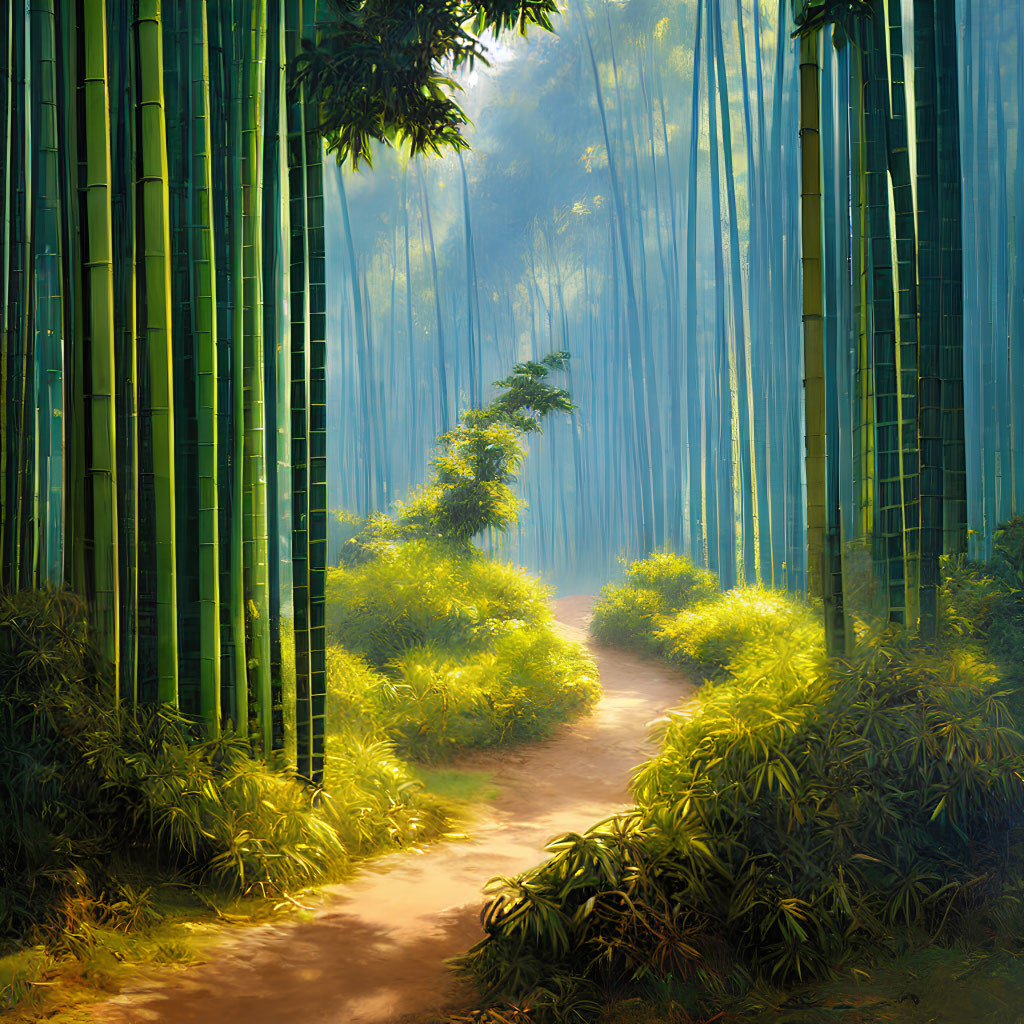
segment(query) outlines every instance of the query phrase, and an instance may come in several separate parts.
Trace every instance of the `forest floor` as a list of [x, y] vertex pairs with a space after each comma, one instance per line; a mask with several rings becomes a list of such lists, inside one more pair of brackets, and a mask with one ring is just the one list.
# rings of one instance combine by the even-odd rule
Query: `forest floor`
[[[467, 827], [467, 838], [387, 855], [364, 865], [352, 881], [321, 889], [314, 909], [302, 919], [291, 916], [249, 928], [228, 928], [203, 950], [203, 962], [181, 967], [140, 968], [114, 997], [88, 1007], [85, 1019], [112, 1024], [201, 1024], [277, 1024], [286, 1020], [313, 1024], [385, 1024], [411, 1018], [420, 1020], [473, 1005], [473, 993], [458, 984], [443, 960], [471, 947], [483, 934], [479, 920], [484, 886], [494, 875], [513, 875], [543, 860], [545, 844], [558, 833], [582, 830], [628, 805], [630, 770], [653, 753], [646, 724], [695, 690], [693, 685], [667, 666], [617, 650], [593, 646], [605, 693], [594, 713], [560, 728], [551, 740], [460, 757], [456, 766], [475, 777], [489, 776], [496, 792]], [[584, 642], [593, 598], [569, 597], [555, 601], [555, 613], [565, 634]]]

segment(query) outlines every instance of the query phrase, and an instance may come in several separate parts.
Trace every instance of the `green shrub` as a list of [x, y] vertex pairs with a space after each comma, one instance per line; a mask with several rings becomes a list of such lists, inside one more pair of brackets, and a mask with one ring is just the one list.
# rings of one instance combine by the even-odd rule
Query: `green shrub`
[[229, 735], [199, 741], [189, 720], [166, 706], [127, 708], [115, 701], [110, 670], [88, 640], [84, 605], [76, 596], [64, 592], [26, 591], [14, 596], [0, 594], [0, 807], [0, 944], [34, 938], [68, 947], [89, 934], [90, 922], [117, 916], [125, 902], [123, 876], [159, 869], [230, 890], [270, 892], [302, 886], [336, 875], [348, 858], [387, 841], [417, 839], [438, 825], [417, 802], [415, 785], [380, 734], [350, 736], [331, 752], [322, 809], [313, 806], [310, 793], [287, 770], [273, 770], [250, 755], [247, 742]]
[[[787, 596], [746, 588], [693, 607], [664, 627], [681, 655], [714, 674], [693, 704], [667, 715], [661, 726], [661, 751], [634, 776], [635, 810], [550, 844], [551, 859], [517, 879], [503, 881], [484, 914], [487, 937], [459, 961], [492, 998], [530, 1002], [534, 990], [580, 1000], [613, 990], [656, 994], [670, 983], [690, 993], [689, 1011], [712, 1013], [719, 995], [757, 980], [783, 984], [827, 973], [855, 953], [885, 944], [897, 928], [918, 929], [944, 941], [974, 928], [1005, 926], [1019, 917], [1024, 789], [1024, 741], [1008, 711], [998, 673], [972, 647], [952, 642], [932, 648], [891, 631], [861, 635], [857, 656], [849, 663], [826, 663], [820, 630], [809, 607]], [[572, 1019], [558, 1000], [542, 1020]]]
[[374, 722], [403, 754], [428, 759], [442, 757], [460, 749], [536, 739], [548, 735], [554, 725], [591, 707], [600, 693], [596, 670], [583, 649], [544, 626], [522, 626], [496, 634], [484, 650], [456, 655], [449, 650], [429, 644], [410, 649], [388, 664], [385, 674], [372, 671], [364, 662], [339, 648], [330, 648], [328, 689], [332, 720]]
[[525, 505], [512, 488], [526, 455], [525, 435], [540, 431], [543, 420], [554, 411], [571, 413], [575, 410], [568, 392], [547, 382], [550, 373], [568, 368], [569, 352], [555, 351], [539, 359], [515, 364], [510, 375], [493, 383], [500, 390], [487, 406], [465, 410], [455, 427], [437, 438], [437, 454], [432, 458], [427, 482], [396, 503], [392, 515], [377, 511], [362, 520], [343, 512], [335, 514], [341, 523], [358, 528], [342, 546], [342, 562], [354, 566], [372, 559], [388, 545], [418, 538], [442, 542], [469, 551], [471, 539], [487, 530], [504, 531], [515, 525]]
[[663, 617], [661, 597], [655, 591], [627, 586], [608, 586], [602, 589], [595, 607], [589, 628], [592, 636], [600, 642], [634, 649], [648, 655], [660, 653], [662, 646], [656, 632]]
[[725, 669], [749, 644], [757, 645], [764, 657], [777, 641], [809, 652], [820, 652], [823, 640], [819, 618], [810, 606], [786, 593], [757, 587], [732, 589], [719, 597], [678, 613], [655, 632], [669, 661], [715, 673]]
[[717, 577], [709, 571], [694, 566], [688, 558], [668, 553], [656, 553], [643, 560], [634, 561], [627, 567], [625, 583], [603, 587], [596, 603], [590, 629], [593, 636], [601, 642], [634, 648], [646, 654], [661, 653], [664, 644], [658, 633], [663, 619], [695, 604], [712, 599], [719, 591]]
[[661, 600], [661, 614], [670, 614], [700, 602], [714, 598], [719, 592], [719, 582], [717, 576], [708, 570], [695, 566], [689, 558], [671, 553], [664, 552], [653, 554], [642, 560], [633, 562], [627, 569], [627, 579], [630, 586], [645, 589], [658, 594]]
[[1014, 590], [1024, 589], [1024, 514], [1019, 514], [1000, 524], [994, 533], [992, 567]]
[[584, 648], [554, 631], [547, 588], [517, 568], [488, 559], [480, 552], [433, 541], [416, 540], [382, 546], [373, 559], [329, 572], [327, 618], [330, 647], [328, 667], [328, 720], [373, 722], [405, 755], [433, 759], [464, 748], [535, 739], [548, 734], [553, 725], [594, 705], [600, 692], [596, 671]]
[[485, 649], [491, 639], [524, 623], [534, 625], [551, 622], [547, 588], [513, 566], [488, 559], [479, 552], [454, 547], [435, 541], [416, 540], [384, 546], [376, 557], [358, 565], [327, 570], [327, 630], [329, 640], [363, 656], [373, 668], [381, 669], [409, 650], [431, 644], [455, 652], [471, 652]]

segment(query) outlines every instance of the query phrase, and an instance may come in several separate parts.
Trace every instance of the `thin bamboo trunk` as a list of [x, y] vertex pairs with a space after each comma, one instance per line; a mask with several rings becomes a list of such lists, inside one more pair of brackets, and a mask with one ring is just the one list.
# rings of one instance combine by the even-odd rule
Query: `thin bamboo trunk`
[[967, 552], [967, 500], [964, 401], [962, 210], [960, 151], [960, 122], [956, 12], [953, 3], [936, 6], [935, 31], [936, 35], [938, 170], [940, 212], [940, 363], [942, 380], [943, 494], [943, 549], [948, 555]]
[[32, 262], [31, 289], [34, 371], [33, 390], [35, 397], [34, 419], [35, 453], [32, 538], [34, 582], [57, 585], [63, 577], [62, 525], [63, 517], [64, 404], [63, 399], [64, 343], [64, 301], [61, 266], [63, 251], [61, 240], [60, 162], [57, 100], [57, 29], [53, 0], [33, 0], [29, 5], [29, 32], [31, 59], [32, 172], [31, 239]]
[[[314, 785], [322, 784], [326, 752], [326, 624], [325, 605], [328, 499], [327, 491], [326, 374], [326, 277], [323, 172], [323, 143], [316, 126], [315, 111], [307, 111], [304, 150], [306, 217], [308, 256], [309, 304], [308, 310], [309, 334], [309, 591], [310, 616], [311, 780]], [[316, 4], [311, 2], [304, 5], [304, 31], [307, 39], [314, 40]]]
[[88, 115], [81, 119], [82, 149], [85, 156], [83, 258], [86, 342], [90, 373], [85, 388], [88, 395], [89, 444], [86, 492], [91, 514], [91, 539], [92, 626], [99, 645], [114, 668], [115, 694], [120, 695], [120, 672], [118, 498], [116, 419], [115, 318], [112, 223], [112, 181], [110, 139], [110, 104], [107, 71], [107, 27], [106, 0], [83, 0], [80, 11], [83, 43], [82, 104]]
[[219, 498], [220, 480], [218, 425], [219, 408], [218, 391], [216, 257], [212, 187], [213, 148], [211, 130], [208, 19], [207, 0], [190, 0], [190, 41], [192, 65], [191, 158], [191, 302], [193, 342], [196, 354], [196, 398], [198, 449], [198, 584], [200, 647], [199, 712], [210, 735], [219, 733], [221, 714], [221, 626]]
[[168, 168], [163, 83], [162, 0], [139, 0], [134, 32], [138, 82], [137, 115], [140, 123], [136, 190], [142, 214], [139, 225], [139, 238], [142, 251], [144, 311], [143, 328], [147, 347], [148, 403], [145, 413], [152, 439], [152, 511], [155, 540], [154, 550], [157, 699], [177, 706], [178, 694], [174, 431], [171, 335], [171, 266], [168, 207]]
[[921, 467], [921, 542], [920, 633], [927, 638], [934, 638], [937, 627], [937, 591], [940, 580], [940, 560], [943, 534], [942, 379], [940, 362], [941, 216], [939, 197], [937, 110], [937, 81], [935, 19], [935, 0], [915, 0], [913, 8], [915, 69], [914, 78], [917, 179], [917, 222], [919, 234], [920, 316], [920, 396], [918, 415]]
[[[825, 376], [822, 259], [822, 211], [821, 178], [819, 33], [802, 36], [800, 41], [801, 259], [803, 275], [804, 375], [805, 390], [808, 563], [808, 592], [813, 597], [823, 597], [828, 608], [825, 580], [824, 549], [826, 525], [826, 473], [824, 383]], [[826, 637], [833, 635], [826, 628]]]
[[266, 51], [266, 0], [252, 0], [243, 7], [245, 44], [240, 86], [244, 97], [241, 134], [241, 289], [240, 293], [242, 333], [243, 471], [243, 570], [247, 616], [247, 655], [249, 704], [249, 721], [255, 724], [256, 738], [253, 744], [269, 757], [271, 744], [271, 697], [269, 600], [267, 582], [267, 535], [265, 447], [263, 310], [262, 117]]

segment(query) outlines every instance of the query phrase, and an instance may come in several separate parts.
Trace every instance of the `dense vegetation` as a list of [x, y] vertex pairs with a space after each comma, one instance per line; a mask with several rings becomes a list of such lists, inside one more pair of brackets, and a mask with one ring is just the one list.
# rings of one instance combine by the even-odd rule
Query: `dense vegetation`
[[682, 558], [664, 554], [630, 566], [625, 584], [605, 589], [594, 619], [595, 634], [622, 642], [633, 627], [633, 644], [700, 671], [707, 677], [696, 704], [669, 713], [660, 728], [661, 751], [634, 776], [635, 809], [551, 844], [552, 859], [517, 879], [505, 880], [484, 915], [489, 936], [460, 960], [491, 997], [528, 1002], [539, 1019], [586, 1020], [591, 1007], [624, 990], [669, 992], [689, 1012], [713, 1012], [730, 994], [830, 973], [860, 955], [895, 946], [902, 934], [940, 942], [991, 930], [1011, 935], [1020, 925], [1024, 739], [1015, 726], [1006, 665], [1021, 661], [1024, 615], [1020, 592], [1022, 518], [1001, 528], [992, 565], [947, 564], [942, 594], [947, 632], [930, 646], [896, 629], [859, 627], [857, 655], [846, 661], [825, 660], [820, 619], [806, 603], [784, 594], [747, 588], [709, 597], [707, 575]]
[[588, 708], [599, 693], [594, 666], [582, 648], [553, 631], [547, 589], [522, 571], [487, 557], [470, 542], [484, 531], [502, 531], [516, 524], [522, 505], [512, 488], [525, 455], [524, 436], [536, 432], [549, 413], [574, 409], [568, 392], [547, 382], [551, 371], [565, 368], [569, 354], [555, 351], [542, 359], [516, 364], [510, 374], [495, 383], [498, 392], [488, 405], [467, 410], [454, 429], [440, 436], [429, 481], [387, 515], [379, 513], [352, 521], [358, 530], [342, 548], [342, 565], [328, 573], [329, 676], [337, 720], [360, 714], [380, 723], [402, 751], [418, 757], [438, 757], [459, 748], [538, 738], [555, 723]]
[[467, 411], [458, 427], [440, 439], [432, 481], [390, 515], [372, 516], [346, 546], [346, 563], [329, 572], [327, 592], [327, 750], [323, 788], [307, 788], [289, 768], [268, 766], [252, 737], [225, 730], [207, 737], [200, 722], [167, 705], [135, 706], [116, 700], [112, 667], [90, 638], [85, 603], [65, 591], [29, 590], [0, 597], [0, 794], [10, 813], [0, 816], [0, 951], [35, 942], [58, 954], [87, 951], [103, 929], [150, 925], [161, 916], [150, 886], [167, 877], [205, 893], [255, 894], [288, 900], [288, 893], [339, 876], [352, 858], [436, 836], [446, 824], [445, 807], [423, 791], [409, 758], [437, 760], [466, 748], [535, 739], [593, 704], [599, 691], [594, 665], [582, 647], [554, 631], [547, 588], [520, 570], [487, 557], [469, 542], [484, 529], [499, 529], [518, 516], [520, 505], [511, 488], [526, 452], [522, 440], [552, 410], [572, 411], [568, 393], [545, 382], [550, 371], [563, 367], [568, 356], [557, 352], [541, 361], [516, 365], [489, 406]]
[[595, 667], [582, 648], [554, 631], [547, 590], [520, 570], [489, 559], [476, 552], [417, 539], [383, 550], [375, 559], [356, 566], [331, 570], [328, 575], [329, 718], [340, 722], [356, 716], [379, 722], [401, 751], [414, 756], [436, 758], [457, 749], [538, 738], [555, 724], [591, 706], [599, 692]]
[[0, 941], [4, 946], [29, 940], [73, 952], [89, 946], [92, 929], [99, 924], [136, 925], [157, 917], [145, 890], [158, 876], [207, 885], [209, 889], [277, 895], [337, 876], [349, 858], [397, 842], [414, 841], [437, 832], [441, 819], [415, 791], [406, 766], [393, 754], [380, 729], [368, 719], [350, 722], [348, 740], [329, 764], [325, 790], [316, 802], [289, 770], [271, 768], [254, 755], [246, 738], [225, 733], [205, 741], [197, 737], [195, 723], [166, 705], [134, 709], [113, 701], [110, 667], [87, 637], [85, 607], [76, 596], [61, 592], [27, 591], [0, 599], [0, 777], [5, 814], [0, 819]]

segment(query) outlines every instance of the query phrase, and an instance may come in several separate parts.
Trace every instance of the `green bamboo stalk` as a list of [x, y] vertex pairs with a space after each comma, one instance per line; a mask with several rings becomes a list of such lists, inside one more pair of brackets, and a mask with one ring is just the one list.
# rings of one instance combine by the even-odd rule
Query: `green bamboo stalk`
[[937, 590], [940, 580], [940, 561], [943, 533], [942, 385], [940, 359], [941, 219], [939, 200], [937, 111], [937, 80], [934, 0], [914, 0], [913, 13], [914, 39], [914, 79], [917, 174], [917, 209], [919, 237], [920, 307], [920, 398], [918, 413], [921, 465], [921, 546], [920, 631], [925, 638], [934, 638], [937, 627]]
[[189, 19], [192, 77], [191, 86], [191, 224], [191, 251], [190, 256], [192, 329], [197, 371], [198, 493], [200, 664], [199, 711], [209, 735], [219, 733], [221, 712], [221, 627], [219, 497], [218, 393], [216, 255], [212, 193], [212, 153], [207, 0], [190, 0]]
[[905, 622], [916, 629], [919, 615], [920, 547], [920, 486], [918, 420], [918, 343], [917, 252], [915, 207], [910, 169], [905, 87], [901, 0], [885, 0], [889, 31], [884, 36], [881, 5], [876, 12], [876, 36], [881, 50], [883, 37], [888, 43], [890, 114], [886, 135], [892, 196], [896, 272], [898, 412], [900, 457], [899, 467], [902, 515], [905, 591]]
[[[693, 70], [691, 90], [687, 201], [685, 225], [686, 244], [685, 351], [684, 355], [685, 377], [692, 389], [698, 387], [697, 278], [697, 218], [698, 178], [697, 169], [700, 129], [700, 86], [701, 48], [703, 44], [703, 4], [697, 3]], [[691, 534], [688, 548], [703, 565], [708, 565], [705, 458], [703, 402], [687, 402], [688, 436], [690, 442], [688, 503], [691, 509]], [[694, 464], [699, 457], [699, 470]]]
[[32, 307], [34, 342], [34, 416], [35, 454], [33, 510], [33, 582], [59, 584], [63, 576], [63, 554], [61, 540], [63, 521], [63, 458], [64, 454], [63, 349], [62, 327], [64, 318], [61, 265], [63, 249], [61, 242], [60, 161], [57, 98], [57, 34], [53, 0], [34, 0], [29, 4], [32, 93], [32, 161], [33, 191], [31, 211]]
[[267, 12], [267, 38], [263, 164], [264, 232], [263, 266], [264, 316], [264, 388], [265, 416], [272, 417], [273, 426], [265, 428], [267, 478], [266, 497], [268, 518], [267, 541], [271, 693], [271, 751], [276, 763], [283, 761], [286, 755], [281, 627], [282, 565], [281, 536], [279, 526], [281, 514], [279, 460], [284, 452], [287, 435], [287, 387], [280, 387], [281, 367], [287, 365], [287, 333], [282, 316], [282, 304], [288, 293], [287, 268], [282, 230], [286, 223], [286, 177], [281, 170], [287, 166], [282, 98], [285, 93], [283, 18], [281, 0], [269, 0]]
[[118, 479], [117, 474], [115, 324], [112, 221], [112, 171], [111, 167], [106, 0], [81, 0], [81, 28], [83, 40], [82, 105], [83, 152], [85, 156], [83, 258], [85, 313], [85, 342], [89, 358], [88, 401], [89, 441], [86, 492], [91, 514], [91, 607], [94, 635], [114, 668], [115, 692], [120, 697], [120, 567], [118, 533]]
[[[728, 354], [732, 416], [736, 435], [733, 457], [737, 470], [736, 518], [740, 535], [737, 547], [738, 577], [746, 583], [756, 582], [759, 577], [758, 554], [759, 526], [756, 461], [752, 450], [750, 372], [750, 348], [745, 311], [740, 260], [741, 248], [736, 192], [736, 180], [733, 169], [731, 116], [721, 23], [721, 12], [718, 0], [714, 0], [716, 8], [714, 35], [721, 118], [721, 133], [730, 239], [730, 269], [733, 305], [732, 315], [734, 331]], [[748, 180], [753, 168], [748, 164]]]
[[851, 53], [849, 65], [850, 86], [849, 113], [851, 158], [851, 181], [853, 319], [856, 336], [855, 351], [853, 432], [854, 436], [854, 491], [856, 498], [853, 539], [862, 540], [871, 536], [875, 505], [874, 414], [875, 401], [871, 352], [871, 290], [870, 237], [868, 221], [864, 63], [856, 51]]
[[943, 549], [948, 555], [967, 552], [967, 505], [964, 398], [963, 292], [960, 141], [957, 30], [955, 4], [937, 5], [935, 19], [937, 83], [938, 180], [941, 224], [940, 231], [940, 361], [942, 381], [943, 467]]
[[138, 310], [138, 236], [135, 194], [137, 124], [135, 114], [137, 91], [131, 5], [119, 4], [107, 6], [108, 81], [124, 83], [124, 88], [109, 89], [111, 138], [111, 199], [115, 332], [115, 419], [117, 434], [118, 533], [120, 614], [119, 623], [121, 646], [118, 658], [122, 700], [135, 705], [139, 700], [140, 638], [140, 575], [139, 571], [140, 453]]
[[11, 67], [13, 124], [9, 135], [10, 159], [9, 206], [11, 213], [11, 243], [8, 299], [10, 343], [9, 437], [14, 441], [12, 480], [8, 502], [7, 585], [14, 590], [35, 585], [33, 530], [34, 475], [36, 442], [33, 419], [34, 395], [34, 336], [30, 331], [32, 303], [31, 238], [29, 223], [33, 186], [31, 163], [33, 118], [28, 116], [33, 100], [26, 58], [28, 25], [25, 4], [16, 4], [12, 10], [11, 36], [13, 41]]
[[711, 568], [718, 574], [724, 588], [733, 587], [737, 582], [734, 504], [735, 484], [735, 448], [734, 425], [738, 411], [738, 396], [733, 385], [732, 358], [726, 311], [726, 283], [721, 202], [722, 189], [720, 161], [720, 132], [718, 122], [718, 110], [721, 91], [728, 88], [727, 81], [718, 81], [714, 56], [716, 30], [714, 0], [707, 0], [707, 15], [709, 27], [709, 44], [706, 55], [706, 70], [708, 90], [709, 160], [714, 274], [715, 322], [711, 377], [715, 389], [713, 395], [715, 472], [713, 476], [715, 500], [709, 528], [717, 543], [717, 553], [712, 559]]
[[76, 5], [55, 5], [56, 55], [55, 71], [58, 149], [57, 155], [59, 218], [58, 224], [62, 257], [60, 263], [62, 366], [59, 376], [63, 403], [61, 421], [64, 438], [62, 446], [63, 475], [60, 512], [51, 528], [60, 532], [63, 551], [61, 583], [81, 594], [91, 593], [92, 581], [87, 577], [86, 510], [86, 389], [88, 382], [85, 345], [72, 342], [85, 336], [83, 285], [83, 217], [80, 211], [83, 157], [80, 153], [78, 110], [80, 106], [81, 75], [80, 20]]
[[263, 383], [264, 371], [262, 270], [262, 101], [265, 73], [267, 19], [266, 0], [253, 0], [245, 11], [249, 20], [242, 23], [247, 39], [243, 69], [245, 94], [241, 137], [242, 151], [241, 203], [242, 223], [242, 292], [244, 428], [243, 554], [250, 639], [247, 662], [249, 667], [250, 721], [255, 720], [263, 753], [269, 757], [272, 738], [269, 611], [267, 580], [267, 534]]
[[[304, 145], [306, 217], [305, 223], [308, 252], [309, 305], [307, 313], [309, 324], [309, 593], [310, 618], [311, 782], [316, 786], [322, 784], [326, 750], [326, 627], [325, 604], [328, 500], [327, 489], [326, 376], [326, 277], [323, 166], [324, 146], [318, 130], [315, 111], [306, 110]], [[316, 2], [305, 2], [303, 9], [304, 36], [311, 41], [315, 38]]]
[[171, 283], [171, 308], [182, 313], [172, 317], [171, 349], [173, 354], [175, 446], [177, 627], [178, 642], [179, 708], [198, 722], [202, 714], [202, 630], [200, 602], [196, 600], [200, 575], [199, 506], [198, 353], [194, 329], [191, 253], [193, 216], [192, 140], [193, 77], [189, 3], [164, 5], [162, 31], [164, 70], [165, 128], [167, 134]]
[[873, 381], [875, 389], [875, 455], [877, 496], [874, 531], [877, 572], [885, 587], [887, 617], [893, 622], [906, 622], [904, 531], [897, 337], [895, 302], [896, 291], [892, 252], [886, 137], [889, 103], [888, 77], [885, 68], [884, 13], [877, 10], [863, 26], [861, 47], [864, 80], [866, 184], [871, 268], [871, 303]]
[[177, 622], [173, 384], [173, 359], [171, 349], [171, 264], [168, 205], [168, 165], [163, 85], [162, 0], [139, 0], [134, 28], [137, 82], [137, 115], [139, 120], [137, 197], [142, 213], [139, 225], [145, 303], [144, 324], [148, 365], [149, 404], [145, 412], [152, 434], [153, 473], [152, 477], [155, 542], [157, 699], [175, 705], [178, 699]]
[[[299, 776], [313, 781], [313, 727], [311, 686], [312, 666], [310, 646], [310, 587], [308, 510], [309, 504], [308, 371], [309, 335], [309, 282], [305, 158], [305, 105], [300, 97], [289, 103], [287, 131], [290, 255], [289, 265], [291, 374], [291, 480], [293, 600], [296, 677], [296, 765]], [[289, 62], [300, 52], [303, 25], [301, 0], [285, 0], [286, 57]]]
[[[244, 394], [245, 379], [243, 263], [244, 223], [242, 192], [243, 158], [242, 152], [244, 77], [244, 56], [251, 16], [251, 0], [232, 0], [221, 8], [221, 39], [224, 50], [226, 92], [225, 101], [228, 111], [227, 141], [228, 277], [230, 284], [230, 380], [231, 408], [229, 433], [230, 485], [230, 540], [229, 601], [234, 649], [234, 701], [231, 716], [237, 733], [252, 735], [254, 724], [250, 710], [253, 698], [248, 685], [249, 623], [245, 601], [245, 547], [246, 525], [245, 500], [245, 422]], [[239, 32], [238, 25], [246, 26], [246, 30]]]
[[824, 554], [826, 515], [824, 367], [824, 320], [823, 315], [821, 179], [819, 34], [811, 33], [801, 37], [800, 50], [801, 240], [803, 283], [804, 369], [806, 424], [806, 456], [808, 560], [808, 592], [813, 597], [826, 597]]

